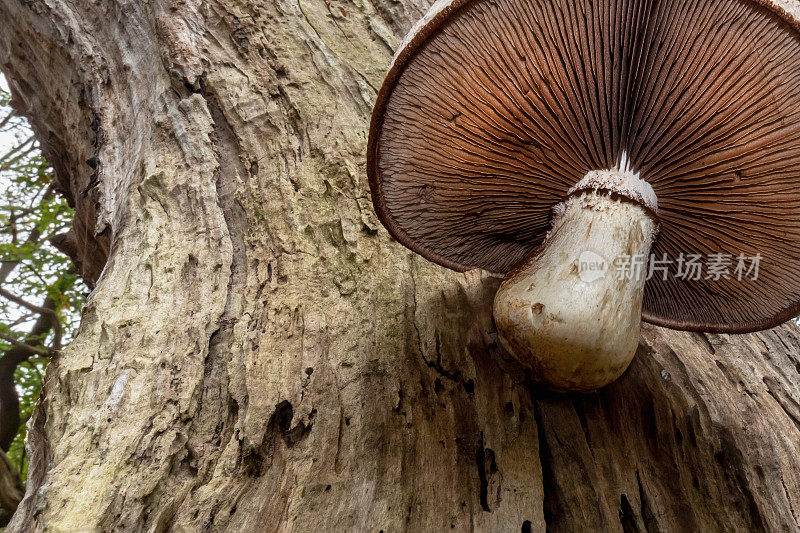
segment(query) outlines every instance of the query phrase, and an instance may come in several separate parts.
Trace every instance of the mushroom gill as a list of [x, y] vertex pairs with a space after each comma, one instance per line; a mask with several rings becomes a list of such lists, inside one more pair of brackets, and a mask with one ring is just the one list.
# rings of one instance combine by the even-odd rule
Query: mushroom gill
[[[375, 210], [394, 238], [430, 260], [456, 270], [482, 268], [499, 273], [513, 272], [501, 291], [501, 301], [522, 271], [541, 282], [568, 268], [575, 251], [590, 246], [599, 223], [629, 235], [595, 252], [607, 256], [618, 247], [649, 248], [656, 257], [718, 254], [761, 256], [759, 280], [654, 277], [642, 285], [609, 286], [608, 312], [633, 317], [641, 304], [643, 320], [678, 329], [740, 333], [771, 327], [800, 313], [800, 36], [796, 18], [767, 0], [439, 0], [399, 49], [378, 96], [372, 118], [368, 148], [368, 171]], [[560, 306], [572, 316], [561, 329], [592, 332], [591, 320], [599, 324], [597, 338], [612, 339], [613, 319], [593, 314], [591, 298], [579, 313], [561, 290], [553, 290], [548, 303], [530, 301], [530, 325]], [[516, 336], [506, 330], [501, 316], [497, 323], [511, 352], [536, 370], [544, 352], [531, 341], [528, 350], [513, 347]], [[634, 185], [613, 195], [603, 187], [580, 187], [579, 182], [604, 171]], [[624, 339], [596, 341], [604, 346], [620, 345], [614, 360], [628, 361], [637, 324]], [[658, 199], [658, 239], [650, 243], [645, 229], [656, 222], [644, 199], [650, 189]], [[574, 247], [563, 257], [548, 250], [561, 241]], [[589, 388], [603, 379], [590, 379], [571, 388]], [[584, 358], [585, 372], [602, 373]], [[630, 169], [618, 166], [625, 152]]]

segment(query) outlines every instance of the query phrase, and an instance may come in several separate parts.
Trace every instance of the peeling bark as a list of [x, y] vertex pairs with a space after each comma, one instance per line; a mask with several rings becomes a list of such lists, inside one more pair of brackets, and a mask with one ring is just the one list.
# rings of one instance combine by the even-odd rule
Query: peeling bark
[[794, 530], [800, 527], [800, 358], [799, 332], [793, 324], [747, 336], [699, 335], [645, 327], [634, 364], [617, 383], [590, 396], [551, 395], [533, 388], [498, 344], [489, 309], [500, 280], [478, 272], [456, 274], [430, 264], [390, 240], [371, 210], [363, 155], [370, 109], [395, 45], [428, 5], [414, 0], [364, 2], [270, 1], [117, 1], [0, 0], [0, 65], [9, 77], [16, 106], [29, 117], [62, 186], [77, 208], [75, 248], [97, 280], [75, 341], [49, 365], [42, 399], [29, 427], [31, 462], [27, 492], [8, 530], [460, 530]]

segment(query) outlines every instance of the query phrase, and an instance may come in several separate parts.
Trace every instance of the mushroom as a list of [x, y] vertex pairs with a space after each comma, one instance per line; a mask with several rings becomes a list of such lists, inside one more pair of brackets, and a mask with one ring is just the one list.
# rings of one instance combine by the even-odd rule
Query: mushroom
[[[439, 0], [402, 43], [376, 99], [368, 143], [368, 173], [374, 206], [382, 223], [398, 241], [431, 261], [458, 271], [480, 268], [506, 276], [494, 301], [494, 316], [502, 344], [541, 381], [558, 390], [594, 391], [622, 375], [638, 347], [641, 320], [680, 330], [738, 333], [770, 328], [799, 314], [800, 304], [800, 9], [786, 0]], [[741, 279], [733, 275], [689, 277], [676, 275], [674, 262], [667, 275], [619, 275], [610, 268], [622, 256], [677, 260], [685, 255], [760, 258], [758, 279]]]

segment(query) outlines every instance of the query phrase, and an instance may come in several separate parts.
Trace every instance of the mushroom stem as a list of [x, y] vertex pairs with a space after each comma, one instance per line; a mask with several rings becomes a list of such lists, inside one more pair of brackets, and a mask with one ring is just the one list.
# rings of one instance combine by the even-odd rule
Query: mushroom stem
[[657, 230], [655, 196], [650, 186], [635, 175], [624, 170], [592, 171], [572, 189], [567, 200], [556, 207], [552, 228], [539, 252], [509, 274], [501, 285], [494, 302], [494, 315], [502, 344], [518, 360], [533, 370], [534, 378], [557, 390], [591, 391], [610, 383], [621, 375], [631, 362], [638, 344], [644, 283], [647, 275], [647, 260]]

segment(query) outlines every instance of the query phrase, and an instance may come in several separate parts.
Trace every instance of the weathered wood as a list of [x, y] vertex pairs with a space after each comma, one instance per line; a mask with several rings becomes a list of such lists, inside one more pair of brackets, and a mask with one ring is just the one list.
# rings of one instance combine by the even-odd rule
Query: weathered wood
[[395, 45], [428, 4], [415, 1], [288, 1], [0, 0], [0, 65], [9, 77], [16, 104], [30, 118], [62, 185], [78, 207], [76, 245], [88, 271], [100, 271], [106, 257], [94, 234], [110, 240], [108, 262], [86, 306], [79, 336], [48, 368], [42, 401], [30, 425], [31, 471], [27, 492], [9, 530], [449, 530], [797, 530], [800, 526], [800, 331], [792, 325], [748, 336], [696, 335], [646, 327], [634, 365], [619, 382], [591, 396], [556, 396], [532, 388], [499, 347], [489, 311], [499, 280], [477, 272], [458, 274], [433, 266], [391, 241], [374, 217], [365, 180], [364, 149], [371, 106]]

